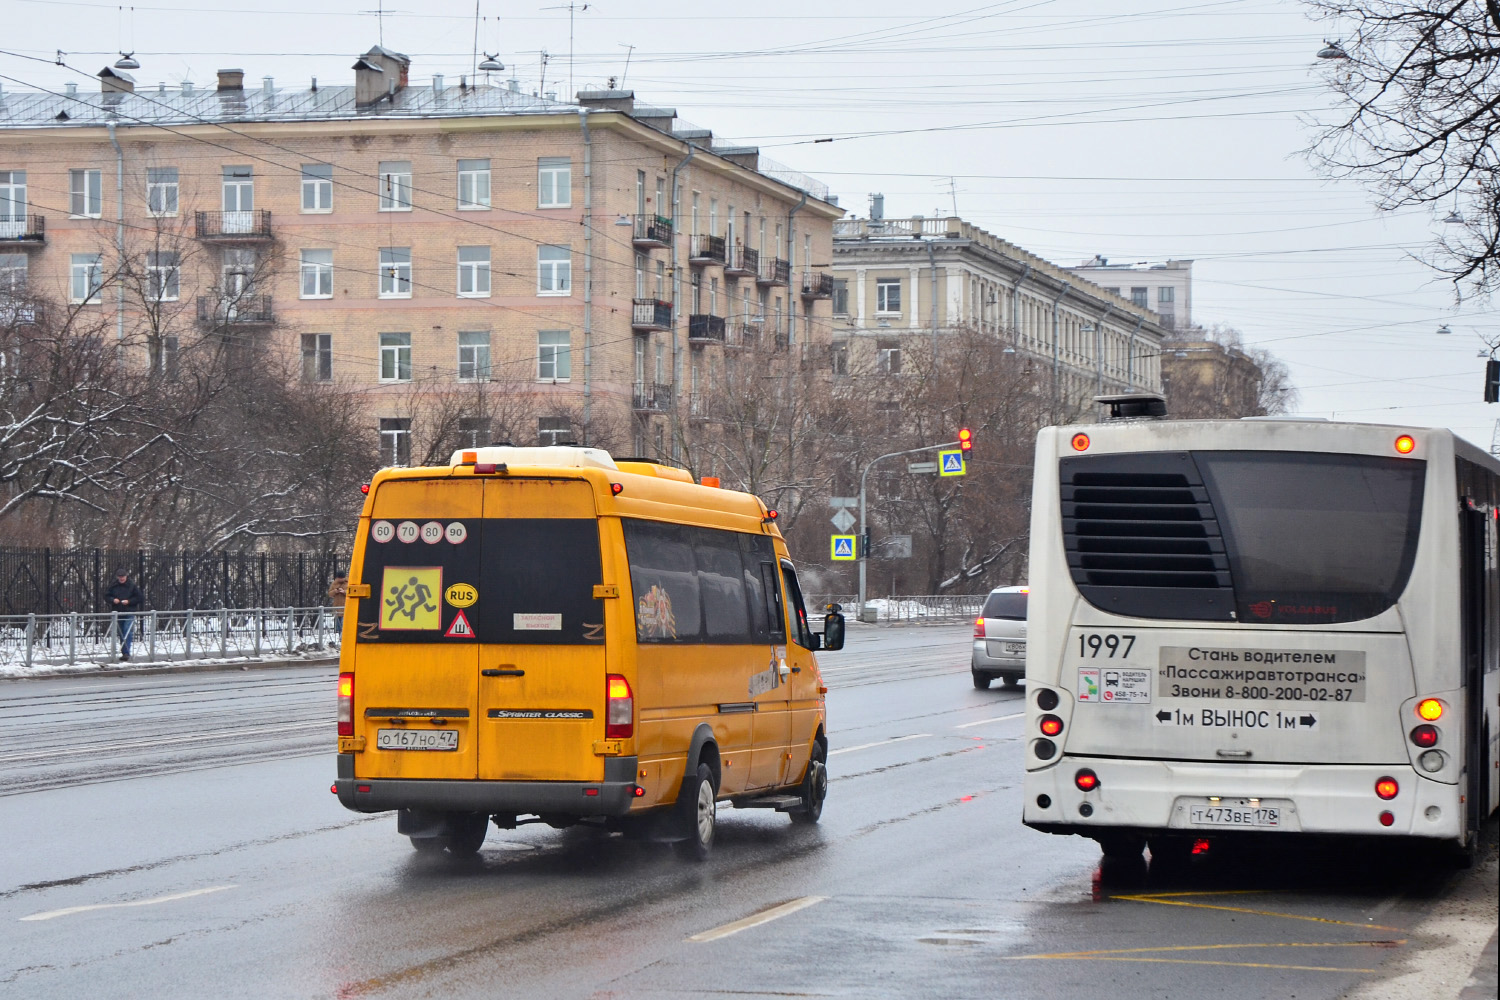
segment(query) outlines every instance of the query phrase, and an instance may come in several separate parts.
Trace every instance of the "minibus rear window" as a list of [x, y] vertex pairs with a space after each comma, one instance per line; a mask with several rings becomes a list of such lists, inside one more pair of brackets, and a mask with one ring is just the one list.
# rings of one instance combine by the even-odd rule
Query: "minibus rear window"
[[987, 598], [982, 611], [982, 617], [995, 619], [1026, 620], [1028, 594], [1021, 592], [992, 592]]

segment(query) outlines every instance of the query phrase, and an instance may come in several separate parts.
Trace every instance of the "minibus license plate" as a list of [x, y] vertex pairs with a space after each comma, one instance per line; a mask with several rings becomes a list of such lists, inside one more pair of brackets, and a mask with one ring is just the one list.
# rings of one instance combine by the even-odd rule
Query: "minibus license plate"
[[1253, 806], [1246, 800], [1235, 800], [1194, 804], [1189, 807], [1190, 822], [1194, 825], [1203, 826], [1254, 828], [1272, 828], [1280, 826], [1280, 808], [1275, 806]]
[[1005, 652], [1010, 653], [1026, 653], [1026, 642], [1005, 642], [1003, 647]]
[[391, 729], [380, 729], [377, 733], [376, 746], [383, 750], [415, 750], [456, 751], [458, 747], [458, 731], [451, 729], [421, 730]]

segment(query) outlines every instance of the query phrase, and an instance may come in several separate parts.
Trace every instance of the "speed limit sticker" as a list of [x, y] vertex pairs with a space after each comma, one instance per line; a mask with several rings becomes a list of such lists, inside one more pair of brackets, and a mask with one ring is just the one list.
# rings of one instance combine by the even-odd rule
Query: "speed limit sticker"
[[372, 540], [378, 543], [385, 543], [391, 541], [395, 536], [395, 526], [386, 520], [377, 520], [372, 524], [370, 533]]
[[396, 536], [402, 543], [409, 544], [415, 542], [420, 534], [420, 528], [414, 521], [402, 521], [396, 528]]
[[449, 523], [446, 527], [446, 538], [449, 543], [457, 545], [462, 543], [467, 538], [467, 530], [464, 524], [456, 521]]
[[444, 537], [444, 527], [442, 523], [435, 521], [429, 521], [422, 525], [421, 530], [421, 538], [424, 543], [431, 544], [435, 544], [441, 541]]

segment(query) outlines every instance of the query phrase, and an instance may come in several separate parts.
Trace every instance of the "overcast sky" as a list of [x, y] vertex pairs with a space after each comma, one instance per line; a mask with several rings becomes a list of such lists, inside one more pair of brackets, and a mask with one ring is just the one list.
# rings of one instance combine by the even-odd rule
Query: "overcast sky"
[[[1247, 344], [1272, 350], [1290, 366], [1303, 415], [1418, 426], [1447, 426], [1487, 449], [1500, 408], [1481, 403], [1483, 337], [1500, 335], [1490, 303], [1456, 300], [1453, 288], [1420, 261], [1448, 209], [1379, 215], [1359, 183], [1319, 179], [1300, 152], [1310, 141], [1309, 123], [1332, 107], [1315, 53], [1338, 28], [1310, 22], [1296, 0], [1045, 0], [898, 2], [602, 0], [574, 6], [573, 89], [621, 77], [641, 102], [675, 107], [682, 118], [729, 137], [757, 142], [767, 156], [827, 181], [850, 213], [867, 216], [869, 192], [884, 192], [887, 216], [957, 214], [1058, 264], [1076, 264], [1098, 252], [1115, 262], [1194, 258], [1194, 320], [1240, 329]], [[150, 0], [131, 9], [110, 3], [10, 0], [2, 48], [50, 60], [60, 48], [69, 67], [93, 75], [123, 49], [136, 51], [141, 85], [188, 80], [210, 86], [217, 67], [242, 67], [249, 87], [271, 74], [279, 85], [352, 82], [352, 58], [378, 41], [413, 56], [413, 83], [471, 72], [476, 39], [475, 4], [442, 0], [381, 0], [286, 0]], [[542, 49], [550, 54], [544, 89], [569, 94], [569, 9], [549, 3], [479, 1], [478, 48], [497, 55], [528, 92], [542, 86]], [[0, 55], [0, 74], [53, 90], [84, 76], [60, 66]]]

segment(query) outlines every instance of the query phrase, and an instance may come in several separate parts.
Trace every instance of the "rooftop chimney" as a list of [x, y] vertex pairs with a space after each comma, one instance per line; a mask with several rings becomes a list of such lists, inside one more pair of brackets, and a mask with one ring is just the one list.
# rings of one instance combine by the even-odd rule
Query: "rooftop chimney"
[[217, 73], [217, 88], [218, 92], [231, 91], [238, 91], [243, 89], [244, 70], [240, 69], [219, 69]]
[[367, 107], [385, 98], [391, 98], [408, 84], [408, 73], [411, 61], [408, 56], [375, 46], [358, 59], [353, 67], [356, 72], [356, 106]]
[[275, 90], [274, 85], [274, 78], [271, 76], [263, 76], [263, 94], [269, 97], [274, 94]]
[[184, 80], [181, 84], [181, 93], [185, 96], [192, 96], [194, 93], [194, 85], [192, 81], [188, 80]]
[[870, 202], [870, 221], [883, 221], [884, 217], [884, 197], [882, 193], [876, 193], [871, 195]]
[[432, 87], [435, 97], [441, 99], [445, 83], [443, 74], [434, 74], [432, 81]]
[[77, 94], [77, 82], [69, 81], [64, 84], [65, 95], [69, 97], [75, 97]]
[[116, 69], [111, 66], [107, 66], [99, 71], [99, 89], [101, 93], [110, 94], [135, 94], [135, 78], [122, 69]]
[[618, 111], [631, 115], [634, 110], [634, 92], [629, 90], [617, 90], [612, 88], [605, 90], [585, 90], [577, 93], [577, 100], [581, 106], [600, 111]]

